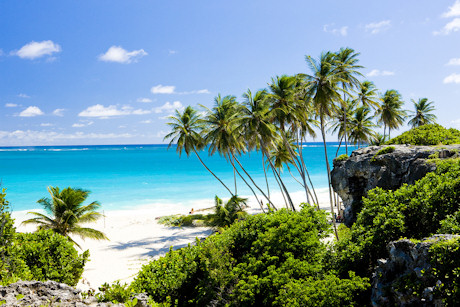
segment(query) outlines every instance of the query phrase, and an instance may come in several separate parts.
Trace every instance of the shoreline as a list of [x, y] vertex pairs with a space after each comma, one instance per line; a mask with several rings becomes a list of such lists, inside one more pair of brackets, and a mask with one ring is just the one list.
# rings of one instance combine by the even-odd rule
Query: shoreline
[[[179, 214], [188, 215], [192, 208], [183, 206], [169, 206], [165, 208], [142, 206], [136, 206], [129, 210], [114, 210], [104, 211], [104, 217], [86, 226], [105, 232], [110, 241], [84, 240], [78, 237], [72, 237], [83, 249], [77, 249], [79, 253], [89, 249], [90, 255], [90, 261], [85, 265], [85, 269], [77, 288], [83, 290], [93, 289], [97, 290], [105, 282], [112, 283], [116, 281], [123, 283], [130, 283], [143, 265], [154, 259], [158, 258], [168, 252], [171, 245], [175, 250], [194, 242], [196, 237], [200, 238], [209, 236], [214, 230], [207, 227], [168, 227], [158, 224], [158, 217], [166, 215]], [[12, 212], [12, 216], [15, 220], [15, 227], [18, 232], [32, 232], [36, 230], [36, 225], [21, 225], [22, 221], [28, 218], [27, 212], [36, 210], [29, 210]], [[328, 192], [327, 187], [316, 191], [320, 200], [320, 208], [329, 211]], [[253, 197], [249, 197], [247, 213], [254, 214], [262, 212], [259, 206]], [[195, 212], [202, 209], [214, 207], [214, 199], [211, 204], [206, 202], [196, 203], [193, 208]], [[299, 191], [290, 194], [297, 205], [305, 198], [305, 192]], [[274, 193], [271, 198], [276, 203], [283, 204], [284, 202], [280, 193]], [[279, 210], [285, 206], [278, 206]]]

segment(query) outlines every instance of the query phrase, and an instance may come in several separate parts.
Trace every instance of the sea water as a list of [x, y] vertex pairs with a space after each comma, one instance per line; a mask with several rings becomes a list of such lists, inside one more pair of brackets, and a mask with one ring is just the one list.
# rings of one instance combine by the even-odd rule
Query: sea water
[[[98, 146], [55, 146], [33, 147], [0, 147], [0, 173], [1, 187], [7, 189], [7, 199], [14, 211], [41, 209], [36, 200], [49, 196], [46, 187], [51, 186], [81, 188], [92, 191], [87, 201], [99, 201], [104, 210], [134, 209], [140, 207], [177, 205], [190, 207], [197, 203], [212, 200], [216, 194], [222, 198], [230, 196], [227, 191], [202, 165], [193, 152], [188, 157], [184, 152], [180, 157], [174, 145], [170, 149], [165, 145], [102, 145]], [[323, 188], [328, 187], [323, 143], [308, 143], [303, 145], [303, 155], [315, 188]], [[200, 151], [200, 156], [206, 165], [234, 191], [234, 173], [230, 163], [218, 154], [211, 156], [205, 151]], [[240, 162], [261, 188], [266, 190], [266, 185], [261, 154], [256, 151], [239, 157]], [[302, 187], [292, 177], [285, 166], [282, 175], [289, 192], [301, 191]], [[242, 180], [237, 179], [237, 191], [239, 195], [252, 195]], [[338, 148], [338, 143], [328, 143], [327, 147], [329, 160], [331, 164]], [[271, 192], [280, 190], [272, 173], [267, 172]], [[300, 180], [295, 167], [291, 165], [291, 172]], [[343, 145], [339, 150], [338, 155], [345, 153]], [[355, 148], [349, 146], [349, 153]]]

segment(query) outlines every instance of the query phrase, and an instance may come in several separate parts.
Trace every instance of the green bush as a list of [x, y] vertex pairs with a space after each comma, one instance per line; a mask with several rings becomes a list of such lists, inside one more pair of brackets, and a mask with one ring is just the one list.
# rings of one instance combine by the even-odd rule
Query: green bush
[[393, 146], [389, 146], [385, 147], [381, 149], [375, 154], [376, 156], [385, 154], [394, 152], [395, 151], [395, 147]]
[[[327, 222], [326, 213], [306, 205], [299, 213], [281, 210], [271, 214], [261, 214], [249, 217], [243, 221], [235, 223], [220, 234], [216, 234], [195, 245], [169, 252], [163, 257], [144, 266], [132, 284], [133, 292], [146, 292], [156, 301], [163, 302], [169, 298], [174, 304], [202, 306], [211, 304], [220, 305], [281, 306], [290, 305], [304, 305], [324, 302], [323, 305], [333, 302], [341, 301], [352, 304], [355, 294], [369, 287], [368, 279], [351, 275], [343, 279], [336, 277], [323, 265], [327, 247], [321, 240], [330, 235], [330, 226]], [[306, 290], [293, 299], [291, 295], [297, 288], [307, 286]], [[323, 289], [313, 296], [314, 286]], [[331, 292], [327, 289], [338, 289]]]
[[83, 272], [85, 263], [87, 262], [90, 253], [87, 251], [80, 255], [68, 239], [50, 230], [46, 231], [40, 231], [33, 233], [17, 233], [14, 245], [14, 256], [24, 261], [32, 275], [32, 279], [42, 281], [51, 280], [67, 284], [73, 286], [77, 284]]
[[334, 162], [339, 162], [348, 160], [349, 156], [347, 154], [343, 154], [339, 156], [334, 159]]
[[441, 144], [445, 145], [454, 144], [460, 144], [460, 131], [453, 128], [447, 129], [442, 126], [438, 124], [432, 124], [428, 125], [423, 125], [405, 132], [399, 136], [390, 140], [385, 144], [400, 144], [423, 145], [437, 145]]
[[437, 171], [428, 174], [413, 185], [404, 185], [396, 191], [386, 190], [379, 188], [369, 191], [367, 198], [363, 198], [363, 208], [351, 230], [350, 235], [337, 243], [336, 247], [338, 259], [336, 265], [338, 270], [345, 274], [350, 270], [358, 272], [363, 276], [370, 276], [378, 258], [387, 258], [386, 245], [391, 241], [404, 237], [419, 239], [429, 236], [448, 224], [452, 226], [452, 214], [456, 214], [459, 208], [460, 198], [460, 160], [448, 160], [438, 164]]
[[124, 303], [130, 300], [131, 297], [134, 293], [130, 289], [127, 284], [121, 284], [117, 281], [111, 285], [107, 283], [105, 283], [101, 286], [99, 288], [100, 293], [96, 294], [96, 299], [97, 297], [98, 302]]

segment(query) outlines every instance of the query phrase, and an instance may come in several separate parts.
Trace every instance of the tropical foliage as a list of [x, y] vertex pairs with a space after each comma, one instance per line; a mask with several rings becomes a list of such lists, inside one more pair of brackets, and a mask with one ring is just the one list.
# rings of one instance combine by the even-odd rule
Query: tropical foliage
[[438, 124], [428, 124], [415, 128], [403, 133], [399, 136], [392, 139], [387, 142], [387, 144], [400, 144], [423, 145], [439, 145], [460, 144], [460, 131], [453, 128], [447, 129], [442, 126]]
[[8, 208], [5, 191], [0, 192], [0, 255], [1, 259], [0, 264], [0, 285], [6, 285], [21, 280], [38, 280], [42, 281], [51, 280], [68, 284], [68, 285], [75, 286], [82, 275], [84, 266], [88, 260], [89, 254], [88, 250], [82, 254], [78, 254], [72, 243], [66, 238], [49, 230], [44, 230], [34, 233], [16, 233], [14, 226], [14, 221], [11, 217]]
[[99, 203], [95, 201], [87, 205], [83, 205], [90, 192], [85, 190], [79, 189], [68, 188], [61, 190], [57, 187], [51, 187], [47, 188], [51, 198], [41, 198], [38, 202], [47, 212], [50, 216], [37, 212], [27, 213], [36, 217], [24, 221], [23, 224], [38, 224], [38, 230], [44, 230], [49, 229], [61, 235], [66, 237], [77, 245], [69, 235], [79, 235], [82, 238], [88, 238], [100, 240], [103, 239], [108, 239], [104, 233], [94, 229], [81, 226], [85, 223], [93, 222], [100, 218], [102, 214], [95, 211], [100, 207]]
[[413, 115], [409, 122], [407, 123], [413, 127], [418, 127], [423, 125], [435, 123], [436, 118], [435, 114], [430, 113], [435, 110], [434, 105], [433, 107], [433, 102], [429, 102], [427, 98], [420, 98], [417, 102], [412, 99], [410, 100], [414, 103], [415, 110], [414, 112], [410, 111], [410, 113]]

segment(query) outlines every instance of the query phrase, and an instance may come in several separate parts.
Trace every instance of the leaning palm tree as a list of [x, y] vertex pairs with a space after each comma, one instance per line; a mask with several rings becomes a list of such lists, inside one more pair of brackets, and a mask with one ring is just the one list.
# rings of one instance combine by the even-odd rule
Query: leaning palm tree
[[350, 139], [355, 145], [357, 144], [359, 149], [359, 145], [366, 143], [366, 144], [370, 143], [374, 135], [373, 128], [376, 125], [372, 122], [373, 116], [370, 115], [370, 109], [366, 107], [359, 107], [356, 111], [353, 117], [350, 122]]
[[171, 139], [167, 149], [169, 149], [175, 141], [177, 144], [176, 150], [180, 156], [183, 150], [188, 157], [192, 151], [193, 151], [201, 163], [206, 169], [209, 172], [223, 185], [232, 196], [234, 195], [232, 192], [217, 175], [209, 169], [203, 161], [197, 151], [205, 145], [200, 134], [203, 127], [203, 122], [199, 117], [196, 110], [189, 106], [181, 113], [177, 110], [175, 111], [176, 115], [167, 117], [172, 121], [166, 124], [172, 127], [172, 131], [163, 138], [166, 139]]
[[403, 102], [401, 99], [401, 95], [395, 90], [387, 90], [381, 99], [381, 104], [379, 108], [376, 113], [378, 117], [378, 123], [384, 123], [384, 138], [386, 135], [386, 128], [388, 128], [388, 138], [390, 135], [391, 129], [397, 129], [402, 125], [405, 120], [406, 116], [406, 111], [402, 109]]
[[95, 212], [101, 205], [96, 201], [84, 206], [83, 203], [87, 198], [90, 192], [86, 190], [69, 188], [61, 190], [57, 187], [51, 186], [47, 188], [51, 198], [43, 198], [37, 201], [47, 211], [48, 215], [36, 212], [27, 212], [35, 217], [24, 221], [23, 224], [38, 224], [38, 230], [49, 229], [66, 237], [75, 244], [80, 247], [69, 235], [79, 235], [82, 239], [89, 238], [99, 240], [103, 239], [108, 240], [105, 234], [100, 231], [90, 228], [82, 227], [82, 224], [98, 220], [103, 214]]
[[[341, 102], [341, 94], [342, 90], [339, 86], [339, 83], [348, 82], [342, 78], [340, 70], [337, 69], [336, 54], [329, 52], [321, 53], [321, 55], [318, 61], [309, 56], [305, 57], [309, 66], [312, 71], [312, 75], [305, 75], [306, 83], [306, 95], [311, 98], [316, 111], [317, 116], [320, 121], [320, 128], [323, 141], [327, 172], [331, 211], [334, 212], [333, 205], [333, 199], [330, 172], [331, 173], [327, 152], [325, 127], [327, 119], [331, 117], [333, 113], [337, 108], [336, 102]], [[338, 236], [335, 226], [335, 219], [332, 218], [337, 240]]]
[[410, 111], [413, 115], [413, 116], [408, 123], [410, 125], [414, 128], [414, 127], [418, 127], [426, 124], [430, 124], [435, 123], [436, 118], [437, 117], [433, 114], [430, 113], [436, 109], [432, 106], [433, 102], [429, 102], [427, 98], [420, 98], [417, 102], [412, 99], [410, 100], [414, 103], [415, 111], [415, 112]]

